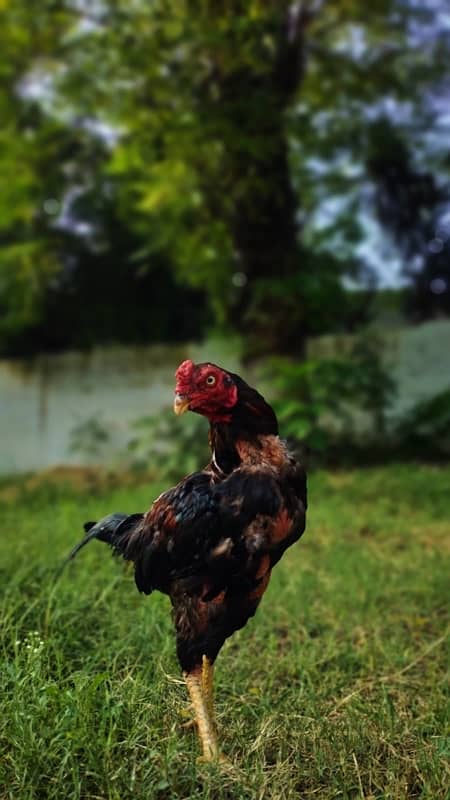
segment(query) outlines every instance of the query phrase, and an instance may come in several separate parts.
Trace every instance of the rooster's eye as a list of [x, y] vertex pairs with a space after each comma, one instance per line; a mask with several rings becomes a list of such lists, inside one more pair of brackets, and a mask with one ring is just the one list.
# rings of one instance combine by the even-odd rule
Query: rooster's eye
[[211, 375], [209, 375], [206, 379], [206, 384], [210, 386], [212, 386], [216, 383], [216, 379], [215, 376]]

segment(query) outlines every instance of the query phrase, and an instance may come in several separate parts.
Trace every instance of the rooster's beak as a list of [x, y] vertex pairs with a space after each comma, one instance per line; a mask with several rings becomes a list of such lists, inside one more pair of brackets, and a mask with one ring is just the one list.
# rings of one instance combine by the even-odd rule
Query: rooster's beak
[[180, 415], [189, 409], [190, 398], [185, 395], [180, 394], [176, 393], [174, 400], [173, 408], [176, 415]]

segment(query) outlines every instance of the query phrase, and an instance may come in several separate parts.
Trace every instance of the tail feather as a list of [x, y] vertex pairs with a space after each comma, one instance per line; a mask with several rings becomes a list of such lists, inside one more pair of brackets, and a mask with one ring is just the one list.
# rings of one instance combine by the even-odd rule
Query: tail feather
[[72, 550], [61, 566], [58, 575], [64, 568], [78, 553], [83, 548], [93, 539], [97, 539], [110, 545], [113, 549], [115, 554], [126, 556], [126, 550], [130, 534], [135, 528], [137, 523], [142, 520], [144, 514], [135, 514], [129, 515], [121, 513], [113, 513], [103, 518], [98, 522], [89, 521], [84, 524], [85, 536]]

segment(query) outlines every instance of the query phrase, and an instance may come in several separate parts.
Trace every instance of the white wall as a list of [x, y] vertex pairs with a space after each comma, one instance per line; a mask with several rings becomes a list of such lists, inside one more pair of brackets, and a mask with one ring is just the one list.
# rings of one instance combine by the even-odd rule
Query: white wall
[[[196, 361], [210, 360], [239, 372], [239, 350], [236, 342], [210, 341], [201, 346], [161, 346], [130, 348], [119, 347], [96, 349], [87, 354], [71, 352], [57, 355], [44, 355], [28, 360], [0, 360], [0, 473], [22, 472], [62, 464], [88, 463], [89, 456], [69, 452], [70, 434], [74, 427], [95, 417], [106, 426], [112, 439], [101, 455], [105, 461], [131, 437], [130, 424], [139, 417], [151, 414], [172, 403], [175, 369], [184, 358], [191, 358]], [[411, 328], [387, 330], [383, 333], [386, 362], [398, 383], [399, 392], [393, 409], [394, 414], [401, 413], [419, 400], [450, 387], [450, 321], [442, 320]], [[340, 353], [348, 343], [348, 337], [322, 337], [310, 343], [311, 355]], [[270, 386], [265, 391], [270, 401]]]
[[[383, 358], [386, 366], [397, 384], [397, 393], [394, 399], [390, 413], [394, 417], [399, 416], [418, 402], [450, 388], [450, 320], [442, 319], [411, 327], [397, 328], [376, 328], [376, 337], [383, 342]], [[311, 357], [338, 355], [347, 352], [353, 338], [344, 334], [343, 336], [323, 336], [311, 341], [308, 350]]]
[[174, 372], [181, 361], [188, 357], [198, 361], [213, 360], [235, 371], [238, 365], [235, 342], [228, 344], [213, 342], [202, 346], [188, 345], [179, 347], [161, 346], [127, 348], [117, 347], [96, 349], [88, 353], [69, 352], [56, 355], [43, 355], [27, 360], [0, 360], [0, 473], [20, 472], [44, 468], [59, 464], [74, 464], [87, 463], [90, 457], [70, 452], [70, 434], [74, 427], [94, 418], [107, 427], [111, 440], [101, 457], [105, 460], [131, 437], [130, 423], [141, 417], [158, 412], [161, 408], [172, 405], [174, 384]]

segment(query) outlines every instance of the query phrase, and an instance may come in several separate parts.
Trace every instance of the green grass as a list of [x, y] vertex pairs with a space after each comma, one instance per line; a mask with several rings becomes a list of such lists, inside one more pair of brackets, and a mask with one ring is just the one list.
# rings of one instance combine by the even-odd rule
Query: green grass
[[217, 662], [217, 708], [222, 746], [232, 765], [225, 769], [197, 764], [198, 746], [194, 733], [181, 727], [190, 712], [176, 661], [168, 598], [157, 594], [147, 599], [136, 592], [132, 576], [99, 542], [86, 549], [55, 584], [54, 570], [80, 536], [81, 522], [112, 510], [144, 510], [162, 487], [158, 485], [78, 491], [48, 486], [16, 493], [10, 484], [0, 489], [2, 546], [0, 593], [2, 598], [0, 757], [0, 797], [22, 800], [64, 799], [155, 800], [206, 798], [213, 800], [301, 798], [439, 799], [448, 797], [450, 740], [446, 715], [445, 676], [449, 562], [450, 469], [398, 465], [387, 468], [311, 475], [308, 532], [278, 566], [256, 618], [226, 644]]

